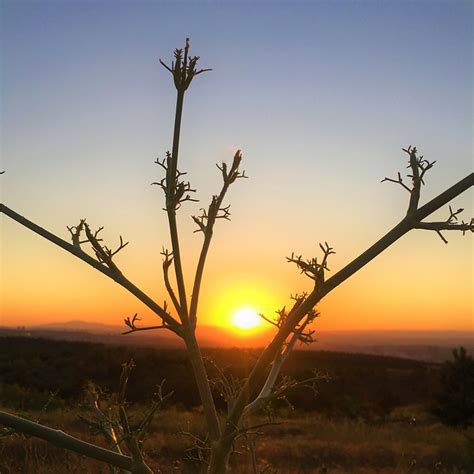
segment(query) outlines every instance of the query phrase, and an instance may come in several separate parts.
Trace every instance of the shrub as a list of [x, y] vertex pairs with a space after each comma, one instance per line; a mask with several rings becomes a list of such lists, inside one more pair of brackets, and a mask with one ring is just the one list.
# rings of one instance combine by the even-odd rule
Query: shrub
[[469, 355], [463, 346], [458, 349], [454, 349], [453, 354], [454, 360], [445, 362], [440, 375], [440, 387], [438, 392], [435, 397], [435, 401], [433, 411], [440, 419], [443, 423], [453, 426], [460, 426], [465, 428], [474, 422], [474, 359]]

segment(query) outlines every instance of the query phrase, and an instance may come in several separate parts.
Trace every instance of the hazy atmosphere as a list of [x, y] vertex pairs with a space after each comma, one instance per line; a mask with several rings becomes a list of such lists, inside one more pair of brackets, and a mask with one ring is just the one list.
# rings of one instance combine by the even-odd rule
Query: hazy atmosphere
[[[363, 251], [405, 215], [409, 195], [398, 185], [380, 181], [405, 171], [407, 156], [400, 148], [415, 144], [427, 159], [438, 163], [427, 173], [420, 203], [424, 203], [472, 171], [472, 2], [459, 2], [56, 2], [2, 1], [2, 123], [1, 202], [67, 240], [71, 239], [66, 226], [77, 225], [83, 217], [95, 228], [104, 226], [103, 236], [113, 247], [121, 236], [130, 243], [116, 258], [126, 275], [159, 301], [164, 300], [160, 250], [169, 245], [162, 190], [149, 184], [164, 177], [154, 160], [171, 148], [175, 93], [168, 73], [159, 63], [159, 57], [171, 63], [172, 51], [190, 37], [192, 54], [201, 55], [200, 66], [214, 70], [196, 78], [186, 96], [179, 166], [187, 175], [200, 203], [184, 203], [178, 214], [184, 266], [192, 275], [202, 238], [190, 216], [199, 212], [219, 189], [221, 179], [215, 163], [230, 162], [236, 150], [241, 148], [247, 180], [241, 180], [229, 191], [225, 204], [231, 204], [232, 222], [218, 221], [202, 287], [200, 324], [231, 327], [234, 312], [245, 307], [268, 315], [289, 302], [290, 294], [310, 289], [310, 282], [284, 259], [293, 252], [309, 258], [320, 254], [318, 243], [326, 241], [336, 250], [328, 265], [333, 273]], [[320, 303], [317, 329], [472, 330], [473, 280], [472, 238], [447, 231], [448, 246], [433, 231], [412, 231]], [[148, 309], [103, 275], [3, 216], [1, 222], [1, 326], [33, 325], [74, 319], [115, 324], [136, 313], [151, 323], [155, 319]], [[469, 191], [452, 202], [453, 209], [463, 208], [465, 221], [472, 215], [472, 199]], [[450, 215], [446, 208], [435, 216], [444, 221]]]

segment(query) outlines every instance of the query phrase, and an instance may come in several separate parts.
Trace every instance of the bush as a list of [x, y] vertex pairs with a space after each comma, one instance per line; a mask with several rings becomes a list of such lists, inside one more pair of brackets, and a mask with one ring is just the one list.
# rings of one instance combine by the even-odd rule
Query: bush
[[440, 378], [440, 388], [435, 398], [435, 403], [433, 409], [434, 414], [438, 416], [443, 423], [453, 426], [460, 426], [466, 429], [474, 420], [474, 359], [469, 355], [464, 347], [453, 350], [454, 361], [446, 361], [441, 371]]

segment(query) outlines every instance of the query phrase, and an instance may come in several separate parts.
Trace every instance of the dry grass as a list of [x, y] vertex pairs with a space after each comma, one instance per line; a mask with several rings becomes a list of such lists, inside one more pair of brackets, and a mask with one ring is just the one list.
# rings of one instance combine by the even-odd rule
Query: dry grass
[[[474, 468], [474, 431], [464, 432], [448, 428], [427, 417], [416, 407], [412, 407], [405, 413], [400, 411], [387, 420], [369, 423], [363, 420], [331, 419], [313, 414], [291, 413], [282, 413], [274, 419], [283, 423], [266, 427], [263, 434], [257, 438], [256, 453], [260, 470], [267, 468], [268, 473], [384, 473], [472, 473]], [[167, 473], [179, 472], [197, 473], [202, 471], [202, 466], [189, 460], [183, 453], [193, 456], [192, 439], [185, 433], [192, 433], [198, 436], [205, 431], [201, 413], [181, 411], [171, 408], [158, 414], [152, 425], [144, 448], [150, 465], [156, 472]], [[0, 440], [0, 473], [56, 474], [63, 473], [110, 473], [103, 464], [88, 460], [78, 455], [55, 448], [37, 439], [28, 439], [15, 435]], [[100, 437], [91, 435], [77, 417], [77, 412], [49, 412], [42, 415], [42, 422], [50, 426], [59, 427], [83, 439], [104, 443]], [[252, 473], [250, 454], [242, 438], [235, 447], [238, 452], [234, 455], [232, 472], [238, 474]], [[410, 425], [408, 413], [417, 413], [417, 422]], [[260, 424], [264, 420], [260, 418], [253, 421]]]
[[258, 451], [258, 457], [262, 461], [277, 467], [279, 472], [321, 472], [325, 469], [329, 472], [407, 472], [411, 470], [418, 472], [461, 472], [474, 464], [474, 456], [469, 441], [463, 433], [449, 429], [439, 424], [415, 424], [388, 421], [382, 424], [371, 424], [358, 420], [329, 420], [322, 417], [312, 416], [288, 421], [284, 426], [269, 429], [268, 434], [262, 437]]

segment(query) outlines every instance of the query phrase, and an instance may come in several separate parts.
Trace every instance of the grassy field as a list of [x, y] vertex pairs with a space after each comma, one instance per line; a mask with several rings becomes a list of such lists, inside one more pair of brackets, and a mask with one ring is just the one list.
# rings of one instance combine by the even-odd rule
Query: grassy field
[[[266, 426], [255, 439], [240, 438], [236, 445], [232, 465], [232, 473], [253, 473], [251, 444], [255, 443], [255, 457], [260, 472], [273, 473], [404, 473], [408, 472], [429, 473], [472, 473], [474, 469], [474, 430], [464, 431], [445, 427], [423, 412], [419, 405], [397, 409], [382, 420], [336, 419], [316, 414], [287, 410], [282, 410], [273, 417], [274, 425]], [[198, 454], [191, 434], [198, 436], [204, 431], [203, 419], [199, 411], [186, 411], [169, 408], [158, 413], [145, 444], [145, 450], [148, 463], [158, 473], [198, 473], [206, 469], [204, 465], [192, 460]], [[39, 440], [18, 435], [11, 435], [0, 440], [0, 474], [20, 473], [42, 474], [77, 473], [110, 473], [108, 466], [88, 460], [74, 453], [62, 451]], [[43, 424], [62, 429], [83, 439], [105, 444], [100, 435], [93, 435], [78, 416], [80, 412], [75, 410], [53, 411], [40, 414]], [[262, 417], [251, 421], [256, 424], [269, 420]], [[29, 412], [28, 416], [35, 418], [39, 413]]]

